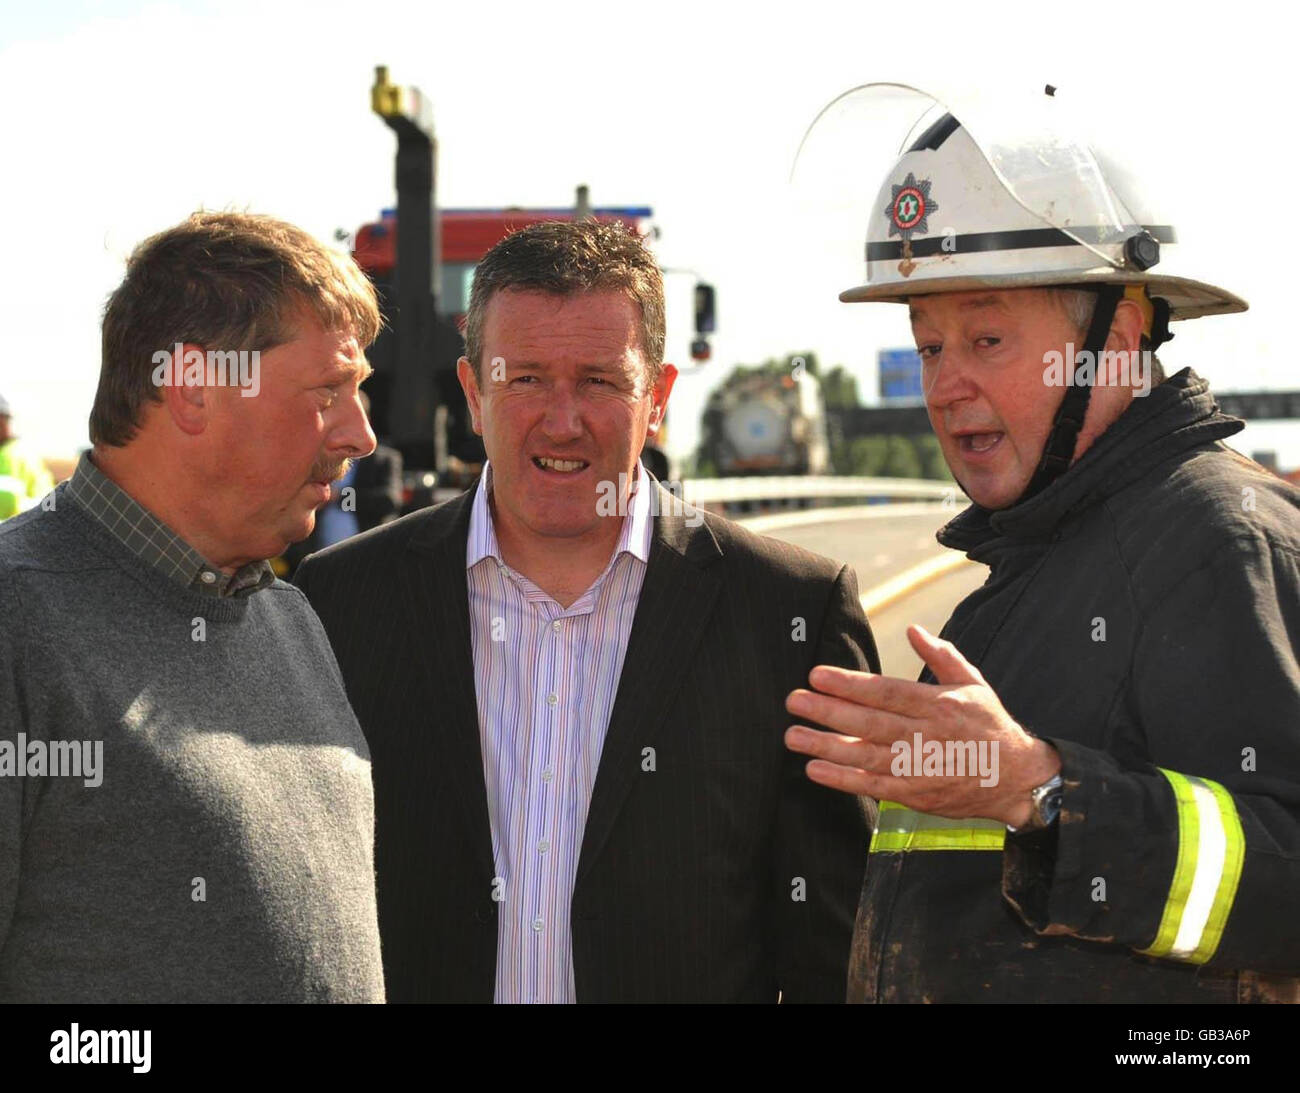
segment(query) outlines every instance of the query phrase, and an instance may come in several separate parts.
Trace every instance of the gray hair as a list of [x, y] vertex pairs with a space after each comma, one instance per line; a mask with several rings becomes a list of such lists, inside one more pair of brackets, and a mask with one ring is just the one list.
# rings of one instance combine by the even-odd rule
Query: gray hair
[[1092, 319], [1097, 299], [1096, 293], [1085, 289], [1065, 288], [1054, 287], [1047, 289], [1069, 321], [1079, 332], [1081, 336], [1085, 335]]
[[[1097, 300], [1096, 292], [1087, 289], [1051, 287], [1047, 290], [1065, 314], [1069, 322], [1077, 329], [1081, 340], [1085, 337], [1092, 320]], [[1167, 378], [1162, 365], [1155, 353], [1150, 354], [1152, 385], [1162, 383]], [[1142, 349], [1148, 349], [1146, 337], [1142, 336]]]

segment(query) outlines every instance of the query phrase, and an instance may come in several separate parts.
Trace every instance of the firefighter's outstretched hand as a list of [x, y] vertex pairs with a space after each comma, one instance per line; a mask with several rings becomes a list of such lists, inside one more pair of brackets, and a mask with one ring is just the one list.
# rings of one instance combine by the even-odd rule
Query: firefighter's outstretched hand
[[1019, 827], [1030, 818], [1030, 791], [1060, 770], [1060, 760], [1054, 748], [1026, 732], [1006, 711], [993, 689], [952, 644], [938, 639], [917, 625], [908, 629], [908, 640], [939, 682], [927, 684], [827, 666], [814, 667], [808, 679], [813, 690], [795, 690], [787, 697], [787, 710], [796, 717], [834, 731], [820, 731], [799, 723], [786, 732], [787, 747], [815, 758], [806, 765], [809, 779], [845, 792], [897, 802], [918, 811], [951, 818], [989, 818]]

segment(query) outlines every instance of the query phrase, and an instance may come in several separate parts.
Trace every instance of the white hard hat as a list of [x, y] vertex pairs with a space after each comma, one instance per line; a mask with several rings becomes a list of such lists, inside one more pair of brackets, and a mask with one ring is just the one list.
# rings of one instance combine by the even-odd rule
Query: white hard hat
[[1082, 137], [1051, 93], [991, 105], [970, 101], [952, 109], [933, 96], [901, 84], [869, 84], [842, 95], [821, 113], [805, 137], [805, 146], [823, 118], [835, 113], [842, 128], [845, 115], [872, 109], [881, 100], [904, 103], [913, 120], [896, 160], [867, 211], [866, 282], [841, 293], [841, 301], [904, 300], [915, 295], [975, 289], [1120, 284], [1145, 286], [1147, 295], [1167, 301], [1169, 320], [1246, 310], [1245, 300], [1208, 282], [1166, 271], [1177, 264], [1176, 227], [1149, 207], [1138, 180]]
[[3, 394], [0, 394], [0, 417], [5, 417], [12, 416], [10, 406]]

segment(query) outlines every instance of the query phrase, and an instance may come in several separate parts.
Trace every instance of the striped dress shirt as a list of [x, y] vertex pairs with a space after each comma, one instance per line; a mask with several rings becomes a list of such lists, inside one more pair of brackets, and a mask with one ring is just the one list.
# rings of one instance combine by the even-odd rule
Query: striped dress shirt
[[[495, 866], [494, 897], [499, 903], [495, 1001], [561, 1003], [575, 1001], [570, 909], [586, 817], [649, 556], [652, 526], [649, 488], [633, 492], [618, 542], [607, 567], [583, 595], [566, 609], [502, 560], [489, 504], [492, 481], [490, 463], [485, 465], [471, 513], [466, 558], [475, 689]], [[654, 482], [639, 464], [637, 482]]]

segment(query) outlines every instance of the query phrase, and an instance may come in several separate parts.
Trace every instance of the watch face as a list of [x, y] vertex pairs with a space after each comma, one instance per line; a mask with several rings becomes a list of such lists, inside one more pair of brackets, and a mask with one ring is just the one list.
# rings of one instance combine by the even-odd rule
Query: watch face
[[1058, 775], [1034, 792], [1034, 808], [1035, 818], [1039, 826], [1045, 827], [1055, 822], [1059, 815], [1061, 808], [1063, 796], [1063, 785], [1061, 777]]
[[1012, 834], [1016, 833], [1041, 830], [1053, 824], [1059, 816], [1063, 798], [1063, 777], [1059, 774], [1031, 791], [1031, 812], [1025, 823], [1018, 828], [1008, 825], [1008, 829]]

